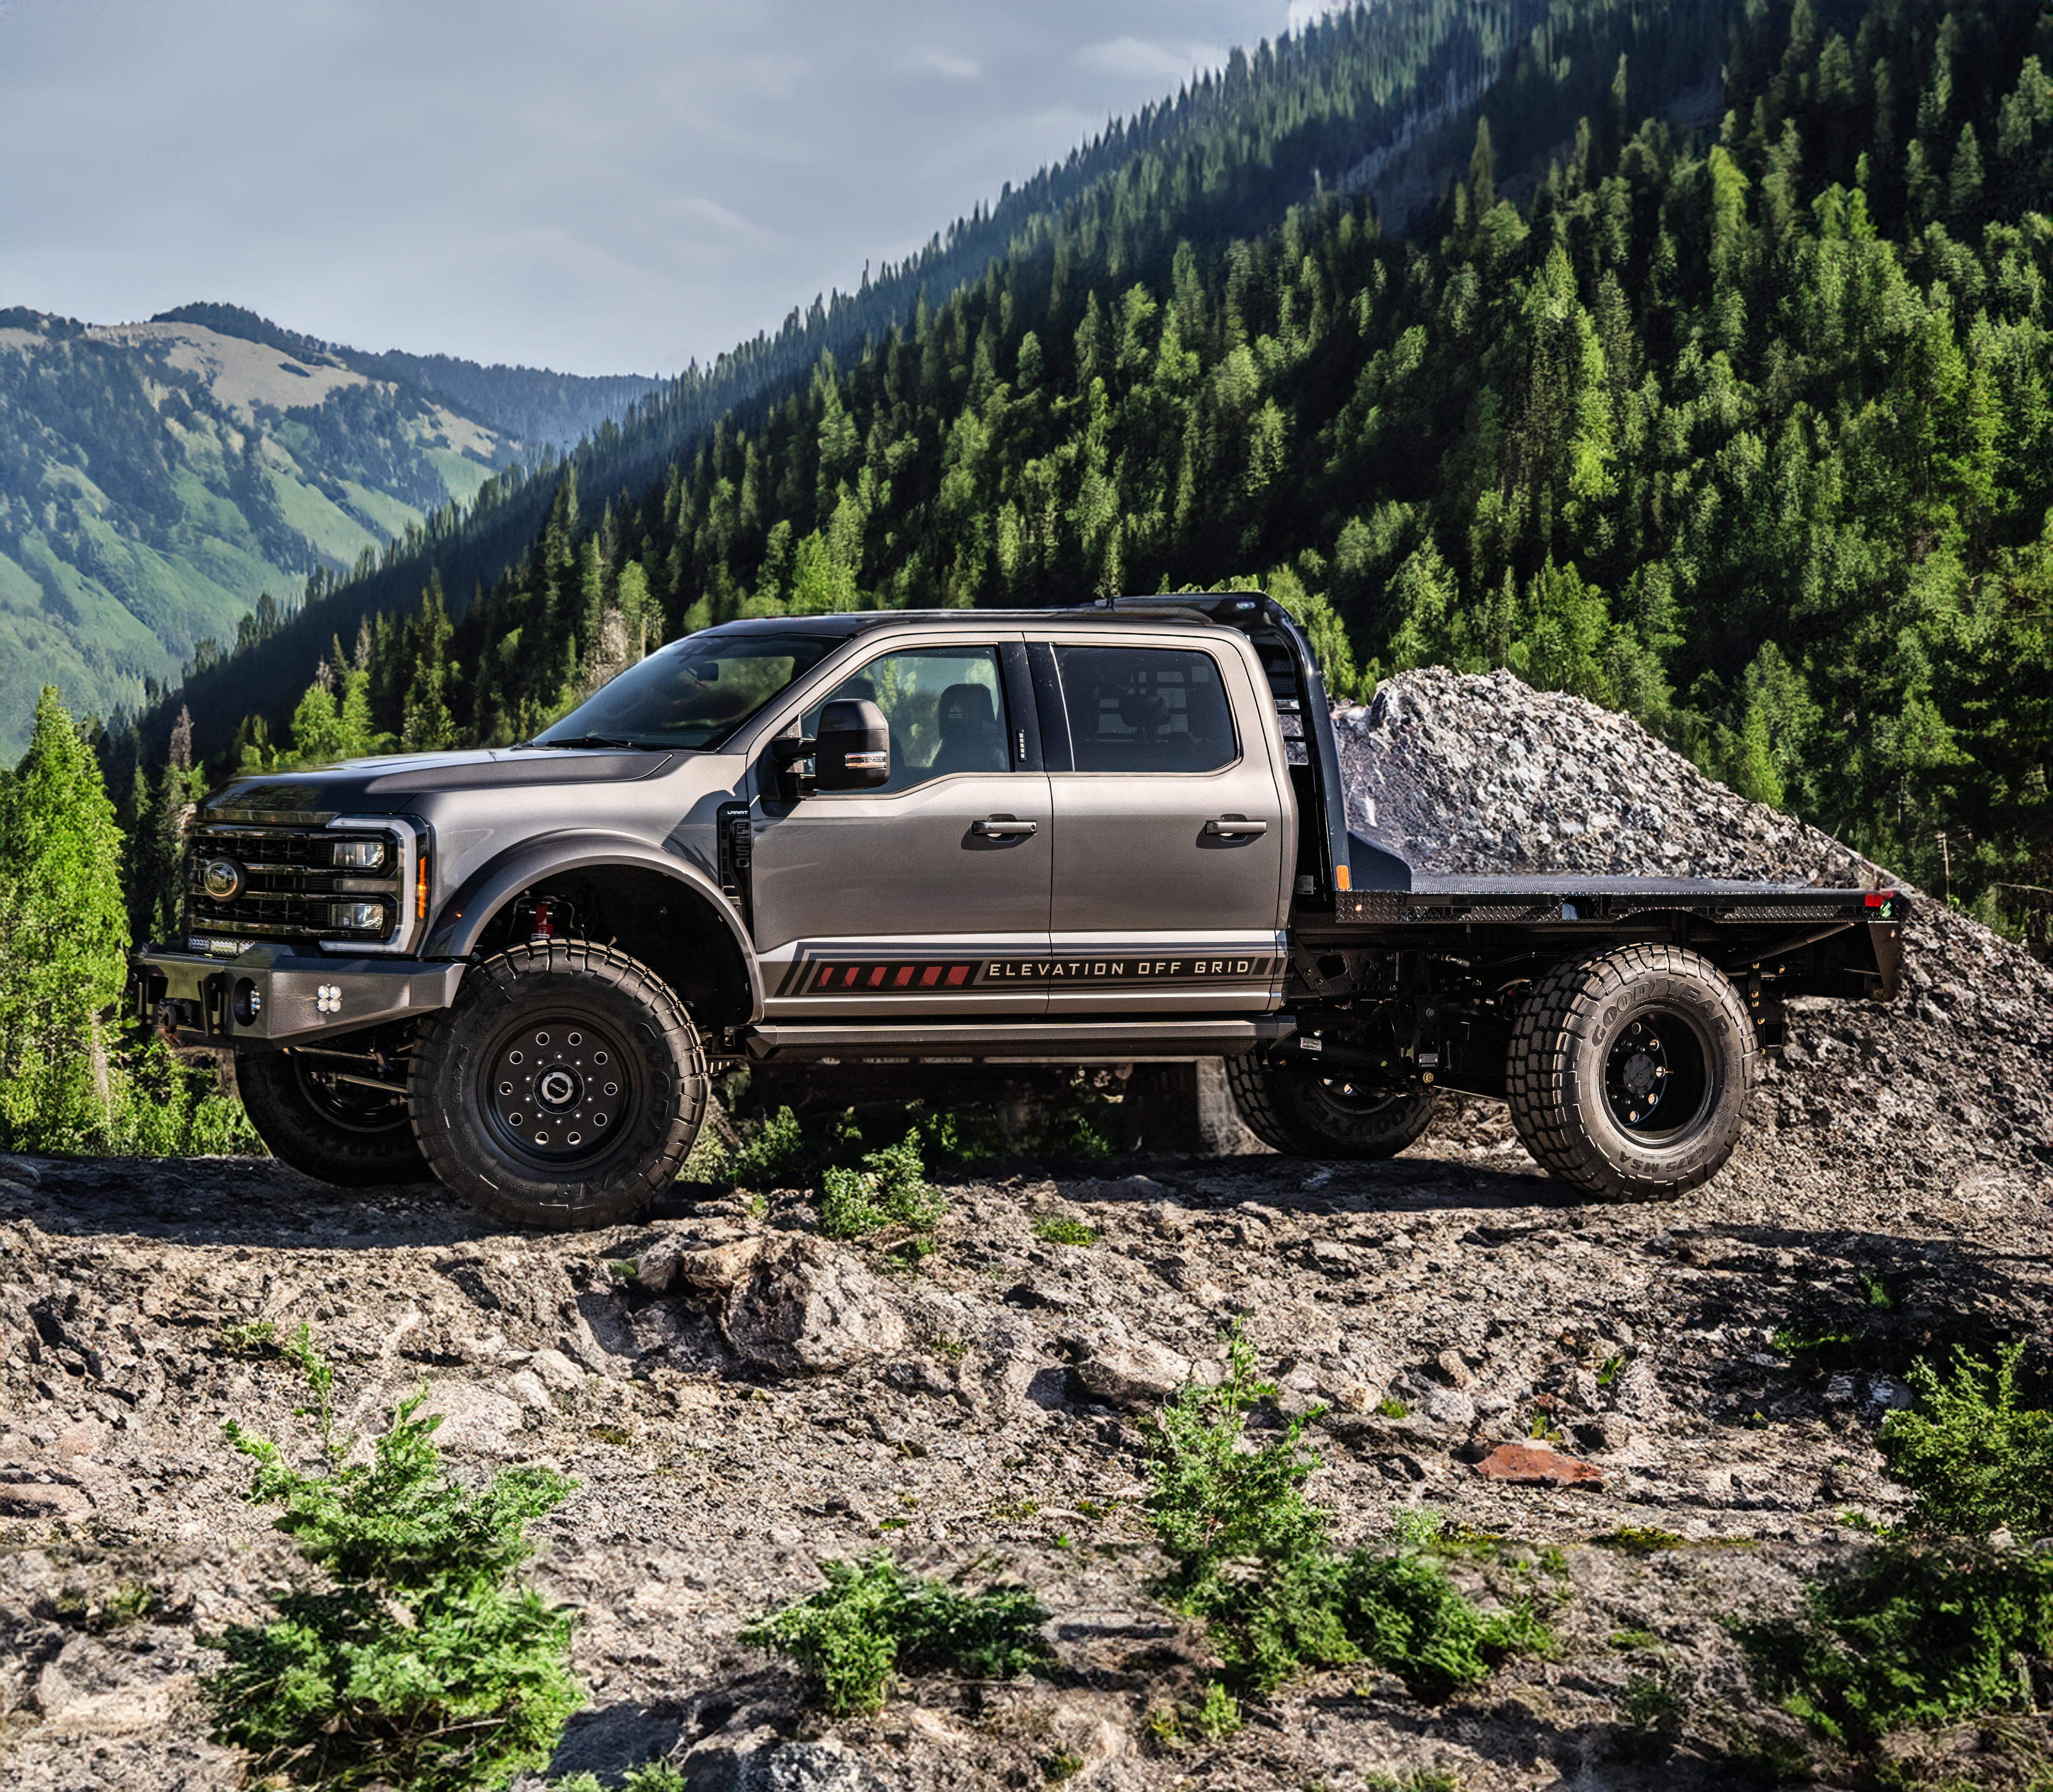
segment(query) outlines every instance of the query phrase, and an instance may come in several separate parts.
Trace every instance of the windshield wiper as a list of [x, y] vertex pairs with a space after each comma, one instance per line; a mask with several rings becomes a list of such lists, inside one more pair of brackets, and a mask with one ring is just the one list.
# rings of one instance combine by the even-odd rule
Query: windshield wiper
[[516, 744], [517, 748], [564, 749], [608, 748], [640, 751], [662, 750], [626, 737], [588, 734], [558, 739], [537, 740]]

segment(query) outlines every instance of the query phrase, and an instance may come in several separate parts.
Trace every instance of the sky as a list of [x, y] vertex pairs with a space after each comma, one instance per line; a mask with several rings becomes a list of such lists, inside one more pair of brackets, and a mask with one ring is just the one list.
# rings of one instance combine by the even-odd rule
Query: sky
[[671, 373], [779, 323], [790, 309], [915, 250], [937, 230], [1142, 104], [1320, 10], [1308, 0], [0, 0], [0, 308], [18, 305], [99, 323], [131, 321], [196, 300], [235, 303], [306, 334], [371, 351], [395, 348], [587, 373]]

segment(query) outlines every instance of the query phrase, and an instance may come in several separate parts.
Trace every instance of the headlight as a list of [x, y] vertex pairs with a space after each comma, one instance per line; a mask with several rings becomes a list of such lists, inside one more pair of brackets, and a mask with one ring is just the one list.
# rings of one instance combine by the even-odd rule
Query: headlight
[[331, 905], [329, 925], [336, 929], [349, 932], [374, 933], [382, 932], [385, 927], [386, 911], [383, 903], [373, 902], [337, 903]]
[[387, 845], [379, 839], [346, 839], [332, 843], [332, 865], [338, 869], [364, 871], [382, 870], [387, 861]]

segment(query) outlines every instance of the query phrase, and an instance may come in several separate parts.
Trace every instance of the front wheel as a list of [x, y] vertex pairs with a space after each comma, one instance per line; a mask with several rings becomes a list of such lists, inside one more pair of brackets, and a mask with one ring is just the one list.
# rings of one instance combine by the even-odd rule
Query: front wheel
[[1505, 1069], [1509, 1106], [1519, 1138], [1535, 1160], [1553, 1176], [1607, 1200], [1663, 1199], [1682, 1193], [1715, 1176], [1735, 1149], [1758, 1063], [1749, 1019], [1736, 988], [1709, 959], [1679, 947], [1643, 943], [1554, 965], [1534, 985], [1516, 1019]]
[[614, 1223], [642, 1210], [675, 1178], [693, 1143], [707, 1106], [708, 1083], [697, 1032], [676, 995], [646, 966], [624, 953], [579, 941], [555, 941], [518, 948], [492, 958], [465, 975], [455, 1004], [424, 1021], [413, 1063], [410, 1104], [418, 1145], [437, 1177], [479, 1212], [520, 1224], [568, 1230]]
[[1286, 1154], [1314, 1158], [1373, 1160], [1393, 1157], [1423, 1134], [1433, 1115], [1435, 1098], [1432, 1091], [1375, 1089], [1354, 1083], [1344, 1072], [1333, 1075], [1291, 1065], [1271, 1064], [1244, 1055], [1224, 1059], [1228, 1085], [1245, 1124], [1262, 1141]]
[[346, 1036], [319, 1049], [299, 1048], [237, 1052], [236, 1085], [251, 1123], [273, 1156], [312, 1178], [343, 1187], [405, 1185], [429, 1181], [431, 1174], [409, 1122], [406, 1088], [387, 1071], [386, 1055], [360, 1048], [360, 1041]]

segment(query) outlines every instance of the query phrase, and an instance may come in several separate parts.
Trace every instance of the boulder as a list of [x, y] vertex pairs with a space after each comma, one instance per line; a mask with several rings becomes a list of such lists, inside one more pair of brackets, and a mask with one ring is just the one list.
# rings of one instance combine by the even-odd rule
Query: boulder
[[1216, 1385], [1221, 1377], [1215, 1365], [1195, 1362], [1144, 1338], [1105, 1345], [1073, 1369], [1073, 1379], [1086, 1397], [1108, 1406], [1129, 1410], [1152, 1409], [1191, 1381]]
[[721, 1318], [730, 1346], [745, 1363], [783, 1374], [806, 1374], [843, 1370], [869, 1358], [905, 1348], [909, 1330], [877, 1281], [854, 1257], [812, 1236], [800, 1234], [760, 1243], [748, 1270], [732, 1284]]

